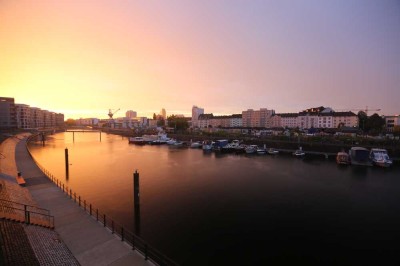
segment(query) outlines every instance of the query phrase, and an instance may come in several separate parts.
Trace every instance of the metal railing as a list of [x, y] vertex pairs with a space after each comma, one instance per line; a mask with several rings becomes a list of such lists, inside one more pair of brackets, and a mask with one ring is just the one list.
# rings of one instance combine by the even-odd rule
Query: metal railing
[[50, 211], [45, 209], [30, 205], [20, 203], [2, 199], [0, 199], [0, 214], [2, 218], [10, 219], [26, 223], [32, 225], [38, 225], [51, 228], [54, 228], [54, 216], [50, 215]]
[[39, 168], [46, 176], [50, 180], [64, 193], [88, 214], [94, 218], [112, 233], [118, 236], [123, 241], [129, 244], [132, 248], [140, 253], [144, 256], [145, 260], [149, 260], [158, 265], [178, 265], [177, 263], [164, 255], [141, 238], [128, 230], [109, 216], [99, 210], [99, 208], [88, 202], [74, 192], [73, 192], [71, 188], [59, 180], [40, 164], [32, 155], [28, 146], [29, 141], [35, 136], [31, 135], [27, 140], [26, 145], [27, 150], [30, 156]]

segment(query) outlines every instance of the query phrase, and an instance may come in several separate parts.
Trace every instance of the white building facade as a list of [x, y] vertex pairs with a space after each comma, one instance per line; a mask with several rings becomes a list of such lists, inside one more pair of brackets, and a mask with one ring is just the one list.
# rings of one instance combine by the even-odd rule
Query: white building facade
[[193, 128], [200, 127], [201, 127], [198, 122], [200, 120], [198, 119], [200, 115], [204, 114], [204, 108], [200, 108], [200, 107], [194, 105], [192, 108], [192, 126]]

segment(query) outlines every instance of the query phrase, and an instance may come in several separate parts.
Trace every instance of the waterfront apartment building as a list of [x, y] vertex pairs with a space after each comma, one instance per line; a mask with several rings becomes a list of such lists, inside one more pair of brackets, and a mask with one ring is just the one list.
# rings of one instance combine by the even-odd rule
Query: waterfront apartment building
[[237, 114], [220, 116], [215, 116], [212, 114], [201, 114], [198, 118], [198, 127], [201, 128], [215, 128], [220, 127], [227, 128], [238, 127], [242, 127], [242, 116], [241, 114]]
[[348, 112], [334, 112], [333, 115], [333, 123], [332, 127], [335, 128], [339, 128], [344, 126], [347, 127], [358, 127], [359, 124], [358, 117], [356, 114], [350, 111]]
[[0, 128], [5, 129], [18, 128], [23, 129], [46, 128], [56, 127], [60, 127], [64, 125], [64, 115], [44, 110], [24, 104], [14, 104], [14, 98], [0, 97]]
[[298, 113], [281, 113], [279, 114], [275, 114], [271, 119], [271, 127], [295, 128], [298, 127]]
[[298, 127], [301, 129], [318, 128], [319, 126], [318, 121], [319, 123], [319, 116], [321, 112], [326, 108], [322, 106], [319, 107], [307, 109], [301, 112], [299, 112], [298, 121]]
[[396, 128], [400, 128], [400, 116], [398, 115], [393, 115], [391, 116], [386, 116], [384, 117], [385, 121], [386, 131], [389, 132], [394, 132]]
[[29, 105], [23, 104], [15, 104], [16, 119], [17, 123], [17, 128], [23, 129], [27, 129], [30, 128], [31, 122], [30, 116], [31, 114]]
[[95, 118], [80, 118], [76, 120], [76, 124], [78, 125], [85, 126], [97, 126], [99, 123], [99, 119]]
[[17, 126], [16, 116], [15, 109], [15, 105], [14, 98], [2, 97], [0, 97], [0, 129], [9, 129], [16, 128]]
[[192, 108], [192, 127], [194, 128], [198, 127], [202, 128], [201, 127], [199, 124], [199, 116], [203, 114], [204, 114], [204, 108], [200, 108], [200, 107], [194, 105]]
[[339, 128], [344, 126], [347, 127], [358, 127], [358, 119], [357, 115], [352, 112], [336, 112], [330, 108], [318, 107], [316, 108], [311, 108], [303, 111], [299, 113], [287, 113], [275, 114], [272, 118], [271, 122], [272, 127], [295, 128], [305, 129], [314, 128]]
[[275, 113], [275, 111], [274, 110], [270, 110], [266, 108], [262, 108], [259, 110], [248, 109], [247, 111], [242, 111], [242, 126], [245, 127], [267, 127], [267, 128], [271, 127], [272, 123], [272, 117]]
[[230, 116], [230, 126], [228, 127], [242, 127], [243, 125], [242, 120], [243, 122], [242, 118], [242, 114], [234, 114]]

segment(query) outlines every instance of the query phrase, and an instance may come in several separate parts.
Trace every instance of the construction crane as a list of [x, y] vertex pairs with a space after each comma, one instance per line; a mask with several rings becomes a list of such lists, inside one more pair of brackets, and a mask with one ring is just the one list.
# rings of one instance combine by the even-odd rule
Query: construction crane
[[108, 115], [111, 121], [113, 117], [113, 116], [116, 112], [120, 110], [120, 108], [118, 108], [118, 109], [114, 111], [111, 109], [109, 109], [109, 111]]
[[364, 108], [347, 109], [339, 109], [335, 111], [359, 111], [357, 112], [361, 111], [365, 112], [368, 117], [368, 111], [381, 111], [381, 109], [380, 108], [374, 109], [376, 108], [372, 108], [370, 109], [367, 105], [364, 110]]

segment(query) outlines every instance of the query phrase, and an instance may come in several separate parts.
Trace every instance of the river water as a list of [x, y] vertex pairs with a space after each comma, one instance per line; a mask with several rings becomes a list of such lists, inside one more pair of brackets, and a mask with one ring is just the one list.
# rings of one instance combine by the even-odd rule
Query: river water
[[[101, 143], [98, 133], [76, 133], [74, 142], [71, 132], [50, 135], [44, 147], [37, 143], [30, 143], [33, 156], [47, 169], [83, 198], [97, 206], [133, 232], [133, 173], [137, 169], [140, 175], [140, 236], [163, 253], [182, 265], [337, 265], [400, 265], [400, 169], [397, 165], [389, 169], [370, 167], [338, 166], [334, 161], [317, 158], [298, 159], [288, 155], [268, 156], [257, 156], [205, 153], [201, 150], [173, 148], [166, 146], [141, 146], [129, 145], [127, 138], [103, 133]], [[65, 177], [64, 148], [69, 149], [69, 179]]]

